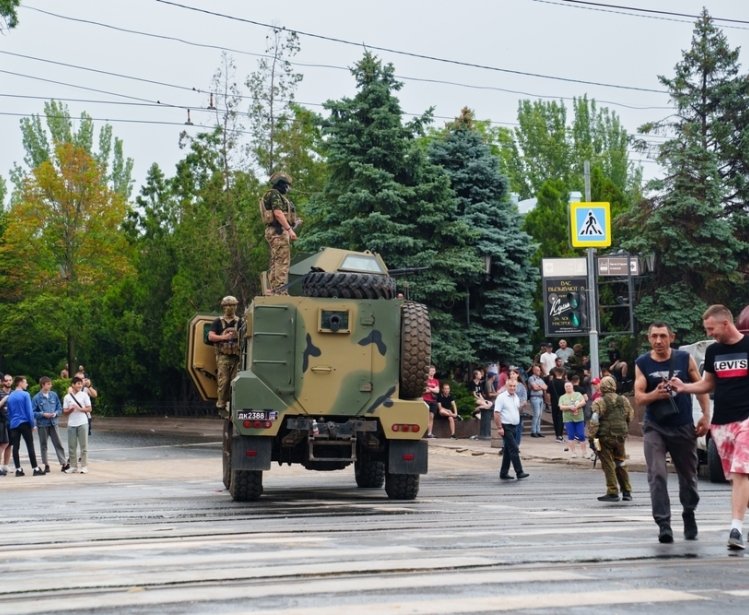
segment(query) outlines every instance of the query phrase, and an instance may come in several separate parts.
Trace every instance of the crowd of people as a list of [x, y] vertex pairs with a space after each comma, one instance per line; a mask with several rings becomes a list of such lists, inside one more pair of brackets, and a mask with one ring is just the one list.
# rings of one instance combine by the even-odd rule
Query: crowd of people
[[[545, 341], [527, 371], [511, 366], [474, 370], [468, 386], [473, 395], [474, 415], [482, 419], [478, 438], [491, 438], [491, 421], [485, 431], [485, 417], [492, 418], [502, 439], [500, 480], [527, 479], [519, 452], [524, 414], [531, 411], [530, 437], [541, 438], [541, 418], [545, 409], [551, 413], [555, 437], [573, 457], [597, 454], [605, 477], [606, 493], [597, 499], [603, 502], [631, 501], [633, 497], [626, 461], [626, 441], [635, 412], [629, 399], [644, 408], [643, 443], [652, 514], [658, 529], [658, 541], [665, 544], [674, 542], [668, 483], [668, 459], [677, 475], [684, 539], [697, 540], [696, 508], [699, 502], [697, 440], [709, 431], [732, 489], [731, 505], [732, 517], [727, 544], [729, 550], [744, 550], [743, 523], [749, 503], [749, 338], [736, 327], [730, 310], [722, 305], [712, 305], [702, 314], [705, 331], [715, 342], [707, 347], [702, 376], [691, 354], [674, 348], [675, 334], [668, 322], [652, 322], [647, 332], [650, 349], [634, 361], [634, 377], [614, 344], [609, 346], [609, 362], [601, 366], [601, 374], [591, 375], [589, 360], [578, 343], [571, 348], [561, 339], [556, 351]], [[457, 407], [437, 403], [440, 387], [435, 368], [431, 365], [423, 399], [431, 411], [427, 437], [431, 439], [434, 417], [448, 417], [453, 438]], [[695, 394], [702, 413], [696, 422], [693, 414], [691, 394]], [[709, 393], [714, 393], [714, 407], [711, 414]], [[512, 465], [516, 476], [508, 474]]]
[[[73, 376], [69, 388], [62, 401], [52, 387], [52, 379], [46, 375], [39, 379], [39, 391], [32, 397], [28, 391], [28, 379], [22, 375], [3, 374], [0, 390], [0, 477], [14, 472], [16, 478], [27, 475], [21, 464], [20, 452], [21, 440], [26, 449], [33, 476], [42, 476], [50, 472], [49, 457], [49, 443], [51, 443], [62, 472], [88, 474], [88, 438], [91, 428], [92, 399], [99, 395], [82, 369]], [[68, 451], [66, 455], [58, 430], [58, 421], [63, 416], [67, 416], [67, 431]], [[33, 433], [37, 431], [41, 461], [37, 456]], [[12, 456], [14, 470], [8, 467]]]

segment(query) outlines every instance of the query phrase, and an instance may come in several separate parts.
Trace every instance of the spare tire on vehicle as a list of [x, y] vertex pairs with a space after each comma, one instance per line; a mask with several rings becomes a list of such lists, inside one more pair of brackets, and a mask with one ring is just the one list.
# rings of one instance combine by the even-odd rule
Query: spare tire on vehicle
[[431, 328], [426, 306], [412, 302], [404, 302], [401, 309], [400, 378], [400, 397], [407, 399], [420, 398], [423, 394], [428, 374], [428, 370], [431, 359]]
[[385, 275], [376, 275], [364, 273], [336, 272], [309, 272], [302, 280], [302, 295], [308, 297], [358, 299], [392, 299], [395, 295], [396, 284], [394, 279]]

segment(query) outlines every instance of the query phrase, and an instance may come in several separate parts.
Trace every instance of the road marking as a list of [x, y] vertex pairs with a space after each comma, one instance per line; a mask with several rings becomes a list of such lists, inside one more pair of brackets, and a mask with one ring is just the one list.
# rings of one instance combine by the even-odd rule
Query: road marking
[[[346, 595], [342, 588], [355, 588], [355, 592], [424, 589], [432, 587], [507, 584], [547, 582], [581, 581], [590, 578], [573, 572], [560, 570], [518, 570], [514, 571], [498, 571], [454, 572], [424, 575], [404, 576], [379, 575], [374, 577], [303, 580], [296, 579], [293, 583], [282, 583], [254, 585], [240, 584], [227, 584], [194, 588], [178, 587], [166, 589], [152, 589], [135, 586], [126, 591], [92, 596], [66, 596], [64, 600], [34, 596], [34, 600], [2, 601], [15, 615], [27, 615], [48, 612], [81, 611], [106, 608], [128, 607], [132, 608], [176, 604], [189, 601], [194, 607], [198, 593], [200, 603], [206, 604], [217, 601], [226, 602], [232, 600], [254, 599], [277, 596]], [[346, 609], [350, 613], [357, 613], [357, 607]]]

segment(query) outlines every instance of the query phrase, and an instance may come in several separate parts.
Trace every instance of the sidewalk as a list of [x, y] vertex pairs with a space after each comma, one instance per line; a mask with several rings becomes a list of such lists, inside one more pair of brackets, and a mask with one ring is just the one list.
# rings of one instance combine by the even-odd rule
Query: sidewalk
[[[126, 431], [140, 433], [166, 433], [221, 439], [223, 423], [219, 418], [139, 417], [102, 417], [96, 416], [93, 430]], [[521, 442], [521, 455], [524, 460], [578, 466], [582, 468], [591, 468], [593, 464], [591, 460], [571, 458], [570, 453], [563, 450], [564, 444], [556, 441], [552, 434], [542, 438], [531, 438], [525, 432]], [[486, 440], [436, 438], [428, 440], [430, 448], [437, 447], [455, 454], [476, 456], [489, 455], [498, 455], [498, 449], [491, 447], [491, 442]], [[630, 436], [627, 441], [626, 449], [629, 456], [628, 469], [632, 471], [646, 471], [642, 437]], [[596, 463], [596, 468], [600, 470], [600, 463]]]

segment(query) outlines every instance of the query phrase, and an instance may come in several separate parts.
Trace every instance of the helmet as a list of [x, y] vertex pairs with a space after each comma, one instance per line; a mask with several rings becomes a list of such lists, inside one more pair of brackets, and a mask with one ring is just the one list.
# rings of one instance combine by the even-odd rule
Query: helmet
[[277, 172], [270, 176], [270, 184], [275, 187], [278, 183], [282, 181], [291, 186], [292, 184], [292, 178], [287, 174], [283, 172]]
[[238, 304], [238, 300], [233, 296], [225, 296], [221, 301], [221, 305], [222, 307], [228, 305], [236, 305]]
[[611, 393], [616, 392], [617, 386], [616, 380], [610, 376], [606, 376], [600, 379], [600, 390], [602, 394]]

